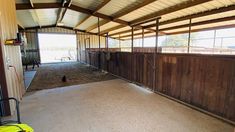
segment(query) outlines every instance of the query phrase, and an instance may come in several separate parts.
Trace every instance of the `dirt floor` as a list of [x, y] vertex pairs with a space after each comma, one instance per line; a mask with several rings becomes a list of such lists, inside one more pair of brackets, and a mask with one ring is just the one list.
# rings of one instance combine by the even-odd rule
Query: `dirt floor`
[[[58, 87], [82, 84], [93, 82], [95, 82], [109, 80], [117, 78], [111, 75], [112, 74], [102, 72], [96, 69], [83, 64], [76, 62], [72, 62], [74, 63], [63, 63], [45, 64], [41, 65], [40, 68], [35, 69], [37, 70], [37, 71], [36, 75], [27, 91], [33, 91]], [[67, 82], [63, 82], [62, 80], [63, 76], [66, 76]]]

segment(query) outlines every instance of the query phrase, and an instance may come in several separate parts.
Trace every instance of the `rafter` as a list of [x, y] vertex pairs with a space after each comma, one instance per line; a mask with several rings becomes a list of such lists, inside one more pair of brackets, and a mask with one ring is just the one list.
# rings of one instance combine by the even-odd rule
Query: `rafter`
[[[173, 19], [162, 22], [159, 23], [160, 26], [168, 24], [182, 21], [191, 19], [195, 18], [202, 17], [215, 14], [224, 12], [231, 11], [235, 10], [235, 5], [233, 5], [226, 7], [222, 7], [218, 9], [214, 9], [212, 10], [199, 13], [191, 15], [186, 16]], [[156, 26], [155, 22], [154, 24], [152, 24], [142, 27], [146, 29], [147, 28], [155, 27]], [[130, 30], [125, 30], [125, 32], [123, 31], [124, 33], [131, 32]], [[123, 32], [117, 32], [119, 33], [115, 33], [117, 34], [121, 34]], [[112, 33], [111, 36], [113, 35]], [[118, 27], [117, 29], [119, 29]]]
[[[180, 10], [190, 7], [198, 5], [206, 2], [210, 1], [212, 0], [193, 0], [195, 1], [191, 1], [176, 5], [177, 6], [173, 6], [169, 8], [165, 9], [162, 10], [151, 14], [135, 20], [129, 23], [133, 26], [139, 25], [139, 24], [152, 21], [156, 19], [157, 17], [170, 13]], [[120, 28], [116, 28], [115, 28], [116, 30]], [[112, 31], [110, 30], [106, 29], [109, 31]], [[121, 16], [116, 16], [119, 17]], [[189, 19], [188, 17], [187, 19]], [[121, 28], [123, 27], [119, 27]], [[154, 25], [155, 27], [155, 24]]]
[[72, 4], [69, 8], [69, 9], [80, 12], [90, 15], [101, 18], [107, 20], [119, 23], [119, 24], [128, 25], [129, 25], [129, 23], [125, 21], [119, 19], [115, 20], [112, 20], [114, 19], [110, 16], [104, 15], [106, 14], [98, 13], [98, 12], [93, 14], [91, 10], [80, 7]]
[[[113, 36], [121, 34], [129, 33], [133, 30], [129, 29], [127, 30], [126, 30], [114, 33], [113, 34], [109, 34], [109, 36]], [[134, 31], [141, 30], [139, 29], [134, 29]]]
[[101, 35], [105, 34], [111, 31], [116, 30], [127, 26], [123, 25], [119, 25], [114, 27], [113, 27], [100, 32]]
[[156, 1], [158, 0], [146, 0], [141, 3], [131, 8], [127, 7], [129, 8], [124, 12], [119, 13], [116, 15], [115, 15], [113, 19], [114, 19], [114, 20], [126, 15], [130, 13], [143, 7]]
[[25, 28], [21, 22], [17, 20], [17, 21], [18, 27], [19, 25], [22, 29], [26, 29]]
[[62, 0], [61, 4], [62, 2], [62, 5], [58, 12], [56, 23], [57, 26], [59, 22], [61, 22], [63, 15], [62, 17], [63, 12], [65, 12], [64, 6], [66, 2], [66, 0]]
[[[220, 26], [205, 28], [199, 29], [195, 29], [191, 30], [191, 32], [206, 31], [211, 30], [215, 30], [229, 28], [234, 28], [235, 26], [235, 24], [232, 24], [228, 25]], [[187, 30], [183, 31], [175, 32], [167, 33], [168, 35], [181, 34], [186, 33], [189, 31]]]
[[[98, 27], [98, 23], [95, 24], [87, 28], [86, 31], [88, 32], [92, 30], [97, 28]], [[103, 20], [101, 21], [100, 22], [100, 26], [101, 26], [108, 23], [109, 22], [111, 22], [107, 20]]]
[[[218, 9], [215, 9], [208, 11], [203, 12], [191, 15], [186, 16], [173, 19], [165, 21], [160, 23], [160, 25], [164, 25], [168, 24], [182, 21], [191, 19], [201, 17], [207, 16], [220, 13], [231, 11], [235, 10], [235, 5], [230, 5], [232, 6], [222, 7]], [[144, 28], [149, 28], [154, 27], [157, 25], [155, 24], [149, 24], [151, 25], [144, 26]]]
[[[126, 30], [115, 33], [109, 35], [111, 36], [114, 36], [119, 34], [130, 33], [131, 31], [131, 29]], [[147, 30], [150, 32], [157, 32], [153, 29], [150, 28], [146, 29]], [[134, 32], [135, 31], [144, 29], [142, 28], [135, 28]], [[162, 33], [162, 32], [161, 31], [161, 33]]]
[[[36, 10], [31, 10], [30, 13], [32, 16], [33, 20], [37, 23], [38, 23], [39, 27], [41, 27], [40, 21]], [[34, 8], [34, 4], [33, 4], [32, 0], [29, 0], [29, 1], [31, 8]]]
[[[119, 19], [118, 18], [123, 16], [129, 13], [141, 8], [157, 0], [145, 0], [145, 1], [139, 4], [138, 5], [131, 8], [127, 8], [129, 9], [127, 10], [126, 11], [116, 15], [112, 18], [113, 19], [109, 21], [112, 21], [113, 20], [117, 22], [121, 20]], [[107, 23], [100, 23], [100, 26], [102, 26]], [[98, 27], [98, 26], [97, 24], [95, 28], [94, 26], [94, 29]], [[139, 28], [141, 28], [140, 26]]]
[[72, 1], [72, 0], [67, 1], [65, 0], [62, 1], [62, 6], [59, 11], [58, 14], [56, 22], [56, 24], [57, 26], [59, 22], [60, 23], [63, 19], [66, 13], [69, 6], [71, 5]]
[[34, 8], [34, 6], [32, 0], [29, 0], [31, 7]]
[[[98, 9], [99, 10], [107, 4], [109, 4], [107, 3], [111, 1], [109, 0], [104, 0], [103, 3], [98, 6], [92, 13], [93, 14], [97, 13]], [[84, 18], [84, 19], [79, 22], [77, 23], [79, 24], [76, 24], [75, 28], [79, 26], [91, 17], [91, 15], [88, 16]]]
[[[235, 20], [235, 16], [229, 16], [231, 17], [227, 17], [215, 19], [203, 21], [194, 23], [191, 24], [191, 26], [197, 26], [209, 24], [214, 23], [222, 22], [226, 21]], [[159, 31], [173, 30], [176, 29], [189, 27], [190, 24], [183, 24], [185, 25], [182, 25], [171, 27], [160, 29]]]
[[[235, 20], [235, 16], [229, 16], [231, 17], [227, 17], [215, 19], [203, 21], [194, 23], [191, 24], [191, 26], [197, 26], [204, 25], [208, 24], [221, 22]], [[159, 31], [164, 32], [162, 31], [167, 31], [177, 29], [189, 27], [190, 24], [184, 24], [185, 25], [173, 26], [175, 27], [170, 27], [159, 29]], [[124, 35], [126, 36], [121, 36], [121, 38], [129, 37], [132, 35]], [[150, 31], [145, 31], [147, 32], [143, 32], [146, 34], [151, 33]], [[142, 35], [139, 33], [135, 33], [137, 34], [133, 34], [136, 35]]]
[[142, 17], [137, 19], [130, 22], [130, 24], [134, 26], [135, 25], [141, 24], [142, 23], [151, 19], [152, 20], [156, 19], [156, 17], [160, 17], [160, 16], [174, 12], [180, 10], [191, 7], [202, 4], [213, 0], [189, 0], [191, 1], [184, 2], [180, 4], [178, 4], [174, 6], [172, 6], [168, 8], [158, 11]]
[[[68, 8], [69, 9], [82, 13], [90, 15], [104, 19], [108, 20], [121, 24], [125, 25], [129, 25], [129, 22], [127, 22], [123, 20], [118, 19], [114, 20], [113, 21], [113, 17], [100, 13], [96, 12], [98, 13], [93, 14], [93, 11], [88, 9], [83, 8], [76, 5], [71, 4]], [[28, 4], [16, 4], [16, 9], [19, 10], [36, 9], [45, 9], [56, 8], [60, 8], [61, 6], [61, 4], [59, 3], [35, 3], [33, 8]]]
[[[196, 29], [191, 30], [192, 34], [194, 32], [204, 31], [213, 30], [223, 29], [230, 28], [234, 28], [235, 26], [235, 24], [229, 24], [231, 25], [218, 26], [206, 28]], [[184, 30], [184, 31], [175, 32], [167, 33], [165, 34], [168, 35], [172, 35], [179, 34], [188, 33], [188, 30]], [[151, 36], [147, 36], [144, 38], [151, 37], [155, 37], [155, 35], [149, 35]], [[134, 39], [138, 39], [143, 37], [137, 37]], [[126, 40], [131, 40], [129, 39], [123, 39]]]
[[[187, 8], [201, 4], [205, 2], [208, 2], [212, 0], [193, 0], [189, 2], [185, 2], [176, 6], [173, 6], [165, 10], [165, 9], [151, 14], [135, 20], [131, 22], [132, 26], [134, 26], [147, 21], [151, 20], [153, 16], [153, 20], [154, 19], [159, 16], [170, 13]], [[111, 29], [116, 30], [123, 27], [127, 26], [131, 23], [118, 19], [114, 19], [114, 17], [111, 17], [104, 14], [98, 13], [93, 14], [93, 11], [71, 4], [71, 5], [69, 8], [69, 9], [90, 15], [102, 18], [103, 19], [119, 23], [120, 25], [106, 30], [101, 32], [101, 34], [112, 31]], [[39, 9], [56, 8], [60, 8], [62, 4], [58, 3], [35, 3], [34, 2], [33, 7], [29, 4], [16, 4], [16, 8], [17, 10], [32, 9]], [[188, 16], [179, 18], [172, 20], [166, 21], [159, 24], [167, 23], [170, 23], [176, 21], [185, 20], [189, 19], [189, 17], [195, 18], [201, 16], [198, 14], [205, 14], [208, 12], [203, 12], [205, 13], [199, 13], [195, 15]], [[217, 9], [211, 10], [211, 12], [206, 15], [208, 15], [226, 11], [231, 10], [233, 10], [234, 7], [230, 6], [229, 7], [225, 7], [223, 8], [224, 10]], [[142, 19], [145, 18], [145, 20]], [[151, 19], [150, 17], [151, 15]]]
[[76, 29], [78, 27], [83, 23], [90, 18], [90, 15], [87, 16], [82, 20], [77, 23], [75, 27]]
[[60, 8], [61, 7], [61, 3], [36, 3], [32, 4], [35, 5], [33, 7], [29, 4], [22, 3], [20, 4], [16, 4], [16, 10], [21, 10], [36, 9], [45, 9], [56, 8]]
[[98, 10], [100, 10], [102, 8], [112, 0], [104, 0], [96, 9], [93, 13], [94, 14], [98, 12]]

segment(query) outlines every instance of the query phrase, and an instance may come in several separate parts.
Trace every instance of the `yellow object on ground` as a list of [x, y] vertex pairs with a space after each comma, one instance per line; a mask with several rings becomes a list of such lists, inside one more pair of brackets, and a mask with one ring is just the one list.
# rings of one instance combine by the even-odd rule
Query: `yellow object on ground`
[[0, 132], [34, 132], [34, 131], [31, 127], [26, 124], [6, 124], [8, 125], [0, 126]]

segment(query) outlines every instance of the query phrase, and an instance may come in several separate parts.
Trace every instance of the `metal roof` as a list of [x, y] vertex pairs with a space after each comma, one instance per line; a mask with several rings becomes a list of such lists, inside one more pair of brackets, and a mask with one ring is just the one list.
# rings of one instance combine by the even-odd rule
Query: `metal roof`
[[[92, 33], [98, 33], [98, 17], [100, 17], [100, 30], [104, 33], [109, 32], [109, 34], [116, 34], [111, 37], [127, 36], [131, 34], [130, 29], [130, 25], [141, 23], [137, 28], [144, 28], [155, 24], [155, 21], [148, 21], [147, 20], [158, 17], [161, 17], [160, 22], [160, 30], [170, 28], [161, 32], [171, 33], [187, 31], [190, 17], [192, 17], [192, 23], [203, 23], [200, 25], [193, 26], [192, 29], [196, 30], [213, 28], [230, 25], [234, 24], [233, 18], [226, 19], [226, 18], [235, 16], [235, 0], [71, 0], [66, 0], [67, 5], [63, 5], [63, 0], [30, 0], [20, 0], [16, 0], [17, 18], [20, 24], [25, 28], [42, 26], [56, 25], [60, 22], [64, 23], [64, 26], [80, 30], [88, 31]], [[150, 29], [145, 29], [146, 34], [154, 34], [149, 31]], [[134, 33], [138, 34], [142, 30], [138, 30]], [[151, 30], [155, 30], [155, 27], [150, 26]], [[143, 24], [143, 20], [148, 22], [144, 23]], [[182, 27], [179, 25], [187, 25]], [[172, 28], [177, 26], [180, 28]], [[62, 21], [57, 21], [60, 20], [60, 16]]]

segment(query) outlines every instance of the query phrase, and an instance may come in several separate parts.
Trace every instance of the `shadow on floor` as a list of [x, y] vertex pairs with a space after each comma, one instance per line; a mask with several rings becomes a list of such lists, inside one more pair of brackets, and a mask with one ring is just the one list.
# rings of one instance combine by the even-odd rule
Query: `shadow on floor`
[[[104, 73], [99, 70], [77, 62], [72, 62], [74, 63], [63, 63], [45, 64], [41, 65], [41, 67], [36, 69], [37, 71], [35, 78], [34, 78], [32, 83], [28, 89], [26, 90], [29, 91], [33, 91], [52, 88], [59, 87], [74, 85], [75, 85], [88, 83], [109, 80], [117, 78], [108, 73]], [[66, 82], [62, 81], [63, 76], [66, 76]]]

